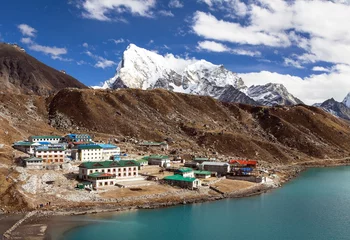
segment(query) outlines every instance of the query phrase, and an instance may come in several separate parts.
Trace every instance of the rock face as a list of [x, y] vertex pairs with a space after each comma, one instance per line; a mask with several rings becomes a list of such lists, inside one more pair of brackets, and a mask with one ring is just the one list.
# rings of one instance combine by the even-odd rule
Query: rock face
[[68, 75], [54, 69], [42, 63], [29, 55], [17, 47], [10, 44], [0, 43], [0, 74], [1, 92], [6, 92], [18, 94], [24, 94], [47, 95], [54, 93], [64, 88], [70, 87], [77, 88], [87, 88], [86, 86], [74, 78]]
[[287, 105], [292, 105], [303, 104], [303, 102], [298, 99], [288, 92], [288, 90], [281, 84], [277, 84], [269, 83], [265, 85], [251, 86], [247, 91], [247, 95], [255, 101], [261, 105], [269, 106], [284, 105], [289, 106]]
[[[225, 102], [235, 102], [255, 105], [256, 104], [265, 104], [270, 106], [280, 104], [290, 105], [302, 102], [295, 98], [281, 85], [272, 84], [263, 86], [256, 86], [251, 89], [254, 99], [250, 96], [244, 81], [235, 73], [228, 70], [222, 65], [216, 65], [204, 60], [186, 59], [182, 59], [169, 54], [163, 56], [151, 51], [138, 47], [134, 44], [130, 44], [124, 53], [122, 61], [119, 64], [115, 76], [105, 82], [101, 88], [106, 89], [130, 88], [149, 89], [161, 88], [176, 92], [206, 96], [210, 96]], [[270, 94], [266, 93], [271, 90]]]
[[346, 120], [350, 120], [350, 108], [346, 105], [343, 103], [348, 103], [347, 100], [348, 95], [344, 100], [343, 102], [338, 102], [332, 98], [328, 100], [327, 100], [321, 104], [315, 104], [315, 106], [317, 106], [330, 113], [336, 116]]

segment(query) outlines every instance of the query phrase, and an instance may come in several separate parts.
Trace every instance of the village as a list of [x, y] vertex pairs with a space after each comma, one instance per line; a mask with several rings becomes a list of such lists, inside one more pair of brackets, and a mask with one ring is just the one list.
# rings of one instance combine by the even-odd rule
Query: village
[[[213, 156], [192, 156], [185, 159], [178, 155], [171, 154], [171, 145], [167, 142], [153, 142], [143, 141], [138, 143], [136, 147], [150, 154], [142, 156], [124, 151], [113, 141], [109, 140], [105, 142], [100, 140], [96, 141], [88, 134], [70, 134], [63, 136], [31, 136], [26, 140], [15, 142], [12, 147], [20, 153], [17, 162], [17, 171], [22, 172], [24, 184], [25, 193], [34, 195], [41, 193], [38, 184], [42, 187], [42, 194], [48, 194], [55, 184], [57, 189], [63, 190], [54, 196], [61, 196], [64, 188], [70, 190], [66, 198], [77, 202], [84, 199], [91, 200], [98, 194], [102, 196], [122, 197], [122, 189], [137, 192], [145, 189], [152, 193], [170, 192], [182, 189], [188, 191], [211, 191], [221, 194], [245, 187], [255, 186], [263, 183], [272, 182], [275, 176], [259, 166], [257, 160], [228, 159], [224, 161], [220, 161]], [[46, 204], [39, 201], [37, 207], [42, 207]], [[72, 190], [76, 193], [73, 198]]]

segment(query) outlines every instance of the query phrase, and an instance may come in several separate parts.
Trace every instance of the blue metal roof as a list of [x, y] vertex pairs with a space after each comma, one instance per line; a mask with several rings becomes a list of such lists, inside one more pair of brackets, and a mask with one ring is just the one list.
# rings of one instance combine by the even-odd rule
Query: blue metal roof
[[118, 148], [118, 146], [110, 144], [98, 144], [101, 148], [106, 149], [111, 149]]

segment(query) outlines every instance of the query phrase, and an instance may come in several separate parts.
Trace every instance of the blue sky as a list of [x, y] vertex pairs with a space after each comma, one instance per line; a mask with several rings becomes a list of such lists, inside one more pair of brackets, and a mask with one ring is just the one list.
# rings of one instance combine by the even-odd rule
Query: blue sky
[[126, 47], [131, 43], [150, 50], [154, 50], [161, 54], [171, 53], [182, 58], [205, 59], [216, 64], [224, 64], [226, 68], [241, 74], [247, 85], [271, 82], [282, 83], [295, 95], [308, 103], [321, 101], [331, 97], [341, 100], [350, 90], [350, 32], [346, 23], [350, 22], [350, 8], [348, 0], [311, 1], [257, 0], [162, 0], [55, 0], [51, 1], [37, 0], [26, 1], [20, 0], [12, 0], [3, 4], [0, 10], [0, 41], [20, 44], [30, 54], [48, 65], [60, 70], [62, 69], [87, 85], [96, 85], [112, 77]]

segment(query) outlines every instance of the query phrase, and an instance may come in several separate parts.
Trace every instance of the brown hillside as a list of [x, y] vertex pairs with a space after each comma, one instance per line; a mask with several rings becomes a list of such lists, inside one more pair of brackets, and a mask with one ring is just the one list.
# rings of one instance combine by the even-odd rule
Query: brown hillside
[[7, 92], [18, 94], [26, 94], [47, 95], [55, 93], [59, 90], [69, 87], [82, 88], [87, 88], [86, 86], [74, 78], [66, 74], [60, 72], [44, 64], [22, 51], [9, 44], [0, 43], [0, 75], [1, 91], [2, 93]]
[[281, 163], [296, 161], [300, 159], [338, 157], [349, 156], [350, 150], [350, 129], [348, 124], [316, 108], [301, 105], [293, 107], [254, 107], [246, 105], [223, 103], [208, 97], [189, 95], [170, 92], [160, 89], [149, 91], [126, 89], [116, 91], [65, 89], [56, 94], [49, 105], [49, 116], [52, 126], [68, 131], [77, 127], [81, 130], [113, 134], [117, 136], [131, 136], [139, 139], [160, 141], [170, 137], [176, 141], [173, 147], [189, 149], [193, 152], [216, 151], [222, 154], [244, 158], [252, 158]]

